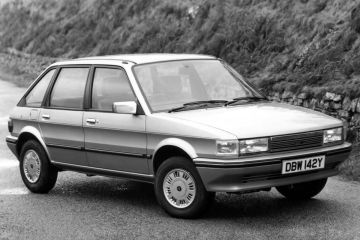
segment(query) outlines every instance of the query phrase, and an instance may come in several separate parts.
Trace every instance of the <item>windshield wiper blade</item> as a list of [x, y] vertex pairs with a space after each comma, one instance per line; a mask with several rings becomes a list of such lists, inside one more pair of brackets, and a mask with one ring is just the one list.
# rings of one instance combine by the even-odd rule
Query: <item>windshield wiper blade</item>
[[242, 101], [255, 101], [268, 100], [268, 99], [264, 97], [259, 97], [253, 96], [251, 97], [241, 97], [235, 98], [231, 101], [228, 101], [226, 104], [226, 106]]
[[168, 109], [168, 113], [181, 111], [187, 109], [187, 107], [186, 106], [182, 106], [180, 107], [173, 108], [169, 110]]
[[209, 104], [226, 104], [229, 102], [226, 100], [203, 100], [199, 101], [195, 101], [186, 103], [179, 107], [173, 108], [168, 111], [169, 113], [174, 112], [185, 110], [192, 110], [201, 107], [201, 108], [205, 107], [209, 107]]
[[228, 102], [227, 100], [202, 100], [200, 101], [196, 101], [183, 104], [184, 106], [188, 106], [202, 104], [215, 104], [220, 103], [218, 104], [224, 103], [224, 104]]

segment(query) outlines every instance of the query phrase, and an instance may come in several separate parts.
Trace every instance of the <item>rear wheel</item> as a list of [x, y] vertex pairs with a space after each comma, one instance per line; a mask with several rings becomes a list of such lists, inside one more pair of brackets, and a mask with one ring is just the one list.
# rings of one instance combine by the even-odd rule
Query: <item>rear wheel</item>
[[207, 192], [195, 167], [189, 160], [183, 157], [171, 157], [161, 164], [156, 174], [155, 187], [155, 191], [158, 202], [169, 215], [182, 218], [195, 218], [207, 210], [214, 198], [215, 194], [213, 193]]
[[56, 168], [52, 166], [43, 147], [35, 140], [28, 140], [23, 146], [20, 155], [20, 171], [22, 179], [27, 188], [32, 192], [37, 193], [46, 193], [50, 191], [54, 186], [56, 182], [58, 172]]
[[320, 193], [325, 186], [327, 181], [327, 178], [323, 178], [325, 179], [321, 179], [313, 181], [289, 185], [276, 187], [277, 190], [284, 196], [289, 199], [296, 200], [304, 200], [309, 199], [315, 196]]

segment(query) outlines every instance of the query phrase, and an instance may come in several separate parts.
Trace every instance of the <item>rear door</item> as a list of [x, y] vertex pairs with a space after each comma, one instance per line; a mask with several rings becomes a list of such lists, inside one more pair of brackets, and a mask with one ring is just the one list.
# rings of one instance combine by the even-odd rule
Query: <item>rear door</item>
[[74, 165], [87, 166], [87, 162], [84, 150], [84, 133], [82, 125], [83, 117], [83, 109], [85, 89], [86, 84], [90, 67], [88, 66], [73, 66], [69, 67], [63, 67], [59, 69], [58, 74], [55, 80], [49, 90], [48, 96], [45, 102], [45, 106], [41, 111], [39, 118], [39, 122], [43, 137], [51, 156], [51, 160], [56, 162]]
[[135, 97], [124, 69], [115, 67], [96, 66], [93, 70], [92, 87], [89, 94], [89, 109], [84, 112], [83, 124], [85, 135], [85, 148], [90, 167], [134, 173], [148, 173], [148, 167], [146, 154], [145, 115], [139, 114], [135, 115], [131, 114], [122, 114], [114, 113], [112, 108], [113, 102], [132, 101], [137, 101]]

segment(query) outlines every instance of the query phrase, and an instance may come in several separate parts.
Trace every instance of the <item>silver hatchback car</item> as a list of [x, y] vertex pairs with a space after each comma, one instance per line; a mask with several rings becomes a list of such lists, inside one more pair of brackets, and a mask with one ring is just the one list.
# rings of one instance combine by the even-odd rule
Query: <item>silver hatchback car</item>
[[153, 183], [158, 203], [172, 216], [187, 218], [196, 217], [207, 209], [217, 192], [241, 193], [266, 190], [276, 187], [281, 194], [290, 199], [308, 199], [319, 193], [326, 184], [327, 178], [337, 174], [336, 166], [347, 158], [351, 149], [351, 144], [344, 141], [345, 130], [341, 121], [318, 112], [303, 108], [269, 101], [237, 72], [222, 60], [211, 56], [183, 54], [135, 54], [84, 58], [56, 63], [48, 67], [29, 88], [11, 114], [8, 124], [10, 135], [6, 139], [8, 146], [20, 161], [20, 172], [25, 185], [34, 193], [46, 193], [54, 187], [59, 171], [68, 170], [94, 175], [114, 176]]

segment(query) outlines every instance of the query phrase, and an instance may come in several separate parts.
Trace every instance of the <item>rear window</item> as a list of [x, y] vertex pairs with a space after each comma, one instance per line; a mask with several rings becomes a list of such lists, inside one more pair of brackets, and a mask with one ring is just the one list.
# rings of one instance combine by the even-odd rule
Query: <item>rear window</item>
[[83, 102], [85, 89], [89, 68], [62, 68], [58, 76], [52, 91], [50, 99], [50, 107], [62, 108], [81, 109], [83, 106]]
[[50, 82], [55, 71], [55, 69], [53, 69], [48, 72], [42, 77], [28, 94], [25, 99], [25, 104], [26, 106], [35, 107], [40, 107], [42, 103], [44, 96]]

